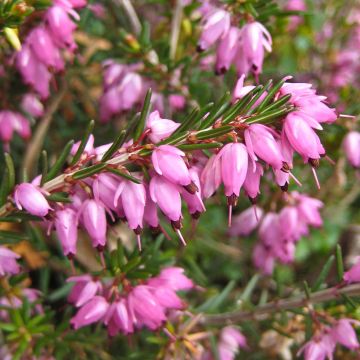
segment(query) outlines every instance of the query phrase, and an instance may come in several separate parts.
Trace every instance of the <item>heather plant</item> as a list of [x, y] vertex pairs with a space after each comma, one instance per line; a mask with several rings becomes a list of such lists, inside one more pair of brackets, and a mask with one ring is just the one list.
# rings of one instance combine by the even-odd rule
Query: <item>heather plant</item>
[[4, 0], [0, 5], [0, 139], [3, 150], [0, 195], [0, 359], [277, 359], [290, 360], [297, 357], [312, 360], [358, 358], [360, 354], [358, 338], [360, 289], [359, 225], [359, 198], [360, 136], [358, 124], [360, 7], [353, 1], [178, 0], [170, 1]]

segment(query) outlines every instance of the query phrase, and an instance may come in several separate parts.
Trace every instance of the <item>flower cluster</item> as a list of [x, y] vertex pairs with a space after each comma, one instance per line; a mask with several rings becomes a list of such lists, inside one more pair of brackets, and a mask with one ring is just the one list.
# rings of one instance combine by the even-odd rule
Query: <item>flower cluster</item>
[[55, 0], [53, 5], [46, 11], [43, 22], [39, 25], [31, 30], [26, 39], [21, 49], [16, 56], [16, 65], [25, 83], [31, 85], [34, 90], [45, 100], [50, 94], [49, 88], [52, 77], [51, 72], [57, 73], [64, 70], [64, 60], [61, 51], [66, 50], [72, 53], [77, 47], [74, 41], [73, 35], [76, 25], [72, 19], [78, 20], [79, 16], [74, 9], [75, 8], [86, 6], [86, 0]]
[[198, 50], [203, 51], [208, 49], [215, 44], [217, 44], [216, 63], [215, 69], [217, 74], [223, 74], [234, 64], [239, 75], [251, 72], [257, 77], [262, 71], [265, 50], [271, 53], [272, 47], [272, 39], [270, 34], [267, 30], [261, 23], [251, 20], [241, 28], [232, 25], [231, 14], [226, 10], [219, 8], [208, 3], [205, 3], [200, 10], [203, 14], [201, 35], [198, 44]]
[[296, 243], [302, 238], [300, 237], [309, 235], [309, 227], [320, 227], [322, 224], [322, 220], [318, 210], [324, 205], [321, 201], [296, 192], [287, 193], [286, 199], [288, 204], [277, 213], [272, 211], [265, 214], [261, 207], [249, 208], [234, 217], [233, 224], [229, 231], [231, 236], [247, 236], [258, 227], [259, 242], [256, 246], [253, 253], [253, 260], [255, 265], [265, 274], [271, 274], [276, 260], [286, 264], [294, 261]]
[[321, 329], [314, 335], [312, 339], [303, 346], [298, 352], [298, 356], [304, 353], [304, 360], [321, 359], [333, 359], [333, 355], [337, 343], [351, 350], [358, 349], [359, 347], [359, 343], [357, 339], [356, 333], [352, 325], [353, 324], [359, 325], [360, 324], [357, 320], [343, 318], [337, 321], [330, 327], [321, 325]]
[[[68, 279], [69, 282], [76, 282], [68, 298], [69, 302], [80, 308], [74, 317], [72, 318], [71, 323], [75, 329], [97, 322], [101, 322], [106, 325], [110, 336], [114, 336], [120, 332], [126, 335], [131, 334], [140, 329], [146, 327], [151, 330], [155, 330], [161, 327], [167, 319], [168, 314], [172, 310], [184, 309], [185, 305], [183, 301], [179, 298], [176, 292], [180, 290], [188, 290], [194, 287], [193, 282], [185, 276], [182, 268], [174, 267], [168, 267], [162, 269], [159, 275], [151, 278], [134, 286], [125, 278], [117, 279], [108, 284], [102, 283], [98, 280], [88, 275], [75, 276]], [[119, 286], [123, 287], [120, 292]]]
[[[118, 63], [113, 60], [106, 60], [103, 64], [104, 69], [103, 80], [103, 93], [100, 99], [100, 121], [107, 122], [114, 116], [134, 108], [134, 106], [141, 104], [144, 98], [146, 92], [149, 88], [156, 89], [156, 84], [138, 73], [144, 68], [142, 63], [136, 63], [128, 65]], [[184, 108], [185, 104], [185, 96], [178, 94], [171, 94], [168, 98], [170, 108], [174, 110], [180, 110]], [[153, 109], [158, 110], [162, 115], [164, 112], [164, 96], [159, 92], [153, 91], [152, 102]], [[178, 84], [177, 74], [176, 73], [171, 82]]]
[[[46, 197], [46, 192], [39, 187], [39, 177], [32, 184], [24, 183], [17, 186], [14, 197], [18, 208], [23, 208], [35, 216], [46, 217], [51, 209], [52, 215], [49, 219], [54, 224], [65, 254], [71, 257], [76, 254], [77, 227], [82, 226], [90, 235], [94, 247], [102, 251], [106, 243], [107, 220], [106, 212], [113, 218], [123, 219], [136, 234], [141, 249], [140, 235], [145, 223], [154, 230], [162, 231], [159, 218], [158, 208], [185, 244], [180, 231], [182, 224], [182, 199], [184, 200], [192, 217], [197, 218], [205, 209], [203, 200], [212, 196], [222, 183], [229, 207], [229, 224], [231, 224], [232, 208], [236, 205], [242, 187], [253, 204], [260, 192], [260, 183], [267, 167], [271, 167], [275, 175], [275, 182], [286, 191], [291, 173], [293, 152], [297, 151], [314, 169], [325, 152], [317, 135], [313, 129], [321, 129], [321, 123], [325, 122], [332, 123], [336, 118], [335, 111], [324, 104], [324, 97], [316, 95], [310, 84], [289, 83], [285, 82], [275, 98], [290, 94], [290, 103], [297, 108], [276, 125], [246, 124], [246, 117], [231, 123], [237, 131], [231, 134], [232, 142], [227, 142], [209, 156], [200, 150], [187, 154], [173, 145], [154, 145], [166, 139], [178, 129], [179, 124], [169, 119], [163, 119], [156, 110], [148, 116], [141, 140], [151, 147], [151, 156], [142, 157], [129, 154], [138, 150], [140, 146], [132, 140], [125, 143], [115, 155], [147, 168], [146, 177], [140, 172], [129, 173], [123, 165], [110, 167], [80, 182], [73, 181], [69, 192], [72, 203], [68, 205], [56, 203], [51, 208]], [[91, 162], [98, 163], [111, 144], [94, 147], [94, 137], [90, 136], [81, 157], [81, 164]], [[241, 87], [237, 83], [238, 96], [244, 96], [251, 90], [251, 86]], [[306, 233], [307, 225], [317, 222], [309, 217], [299, 233]], [[293, 239], [287, 239], [286, 246], [290, 246], [299, 236], [292, 235]], [[80, 144], [76, 143], [70, 153], [75, 154]], [[316, 209], [319, 205], [313, 201], [311, 205]]]

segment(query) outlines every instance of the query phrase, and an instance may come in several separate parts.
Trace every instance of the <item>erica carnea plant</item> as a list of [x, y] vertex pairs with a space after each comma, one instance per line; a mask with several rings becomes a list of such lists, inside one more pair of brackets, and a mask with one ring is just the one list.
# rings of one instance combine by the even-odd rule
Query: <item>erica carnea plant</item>
[[360, 135], [356, 120], [359, 92], [355, 61], [360, 55], [355, 40], [360, 28], [359, 9], [354, 3], [302, 1], [134, 1], [126, 0], [97, 2], [82, 0], [31, 1], [7, 0], [0, 4], [0, 138], [3, 148], [0, 195], [0, 359], [189, 359], [210, 360], [292, 358], [319, 360], [360, 356], [358, 339], [360, 279], [358, 212], [359, 198]]

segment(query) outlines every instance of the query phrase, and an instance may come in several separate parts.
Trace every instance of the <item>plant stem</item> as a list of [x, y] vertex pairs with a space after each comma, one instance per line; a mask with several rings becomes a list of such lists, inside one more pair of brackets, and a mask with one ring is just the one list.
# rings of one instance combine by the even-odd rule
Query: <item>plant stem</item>
[[236, 323], [248, 320], [261, 320], [273, 313], [276, 312], [304, 307], [310, 303], [315, 304], [337, 299], [341, 297], [341, 295], [354, 296], [360, 296], [360, 284], [350, 284], [352, 285], [347, 285], [341, 288], [337, 287], [333, 287], [310, 294], [309, 298], [304, 294], [288, 299], [282, 299], [258, 306], [255, 310], [249, 311], [234, 311], [221, 314], [207, 315], [203, 315], [200, 321], [202, 324], [209, 325], [219, 325], [229, 323]]
[[172, 19], [171, 29], [170, 44], [170, 59], [174, 60], [175, 59], [177, 47], [180, 31], [182, 17], [183, 7], [182, 0], [177, 0], [174, 15]]
[[120, 4], [124, 9], [130, 21], [133, 31], [135, 35], [139, 35], [142, 27], [139, 19], [133, 6], [131, 2], [131, 0], [117, 0], [118, 4]]
[[54, 97], [47, 108], [46, 112], [41, 119], [37, 128], [28, 146], [23, 160], [22, 167], [30, 178], [32, 178], [34, 174], [36, 168], [35, 163], [38, 158], [43, 145], [46, 134], [52, 121], [54, 117], [53, 115], [57, 110], [65, 94], [67, 89], [67, 85], [64, 78], [61, 83], [59, 91]]

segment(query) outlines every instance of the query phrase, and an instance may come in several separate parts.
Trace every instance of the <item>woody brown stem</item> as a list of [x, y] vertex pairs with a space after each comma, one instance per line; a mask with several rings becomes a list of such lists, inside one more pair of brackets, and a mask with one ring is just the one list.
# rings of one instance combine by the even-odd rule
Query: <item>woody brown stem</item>
[[236, 323], [248, 320], [261, 320], [274, 313], [279, 311], [288, 310], [305, 307], [310, 303], [315, 304], [338, 299], [341, 295], [356, 296], [360, 296], [360, 284], [352, 284], [341, 287], [343, 288], [334, 287], [312, 293], [308, 299], [305, 294], [304, 294], [288, 299], [283, 299], [258, 306], [255, 310], [247, 311], [234, 311], [221, 314], [207, 315], [203, 315], [200, 322], [205, 325], [222, 325], [228, 323]]

